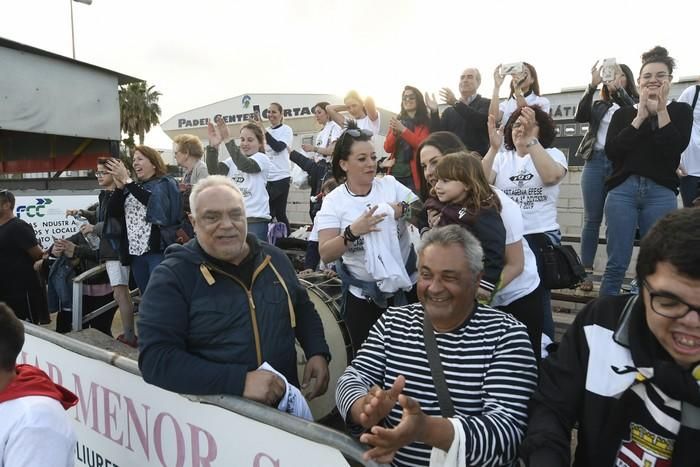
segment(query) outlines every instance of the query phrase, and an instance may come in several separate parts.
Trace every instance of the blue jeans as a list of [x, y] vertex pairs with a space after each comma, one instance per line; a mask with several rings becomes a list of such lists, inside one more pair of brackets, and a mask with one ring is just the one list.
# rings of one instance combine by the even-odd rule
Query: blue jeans
[[134, 276], [134, 279], [142, 295], [146, 290], [150, 276], [154, 269], [161, 263], [164, 258], [164, 254], [160, 252], [156, 253], [148, 252], [139, 256], [132, 256], [131, 270]]
[[255, 235], [260, 241], [268, 241], [268, 228], [269, 224], [266, 220], [266, 222], [253, 222], [248, 224], [248, 233]]
[[631, 259], [634, 243], [636, 229], [639, 228], [642, 239], [657, 220], [677, 208], [677, 201], [675, 193], [671, 190], [656, 183], [650, 179], [635, 175], [630, 175], [624, 182], [613, 189], [608, 193], [605, 205], [607, 248], [608, 259], [600, 290], [600, 296], [609, 295], [618, 295], [627, 269]]
[[603, 150], [593, 150], [591, 158], [585, 162], [581, 180], [581, 188], [583, 197], [584, 213], [584, 221], [581, 236], [581, 258], [583, 266], [592, 269], [598, 245], [599, 231], [603, 216], [606, 193], [604, 184], [605, 180], [612, 172], [612, 165]]
[[693, 207], [692, 201], [700, 195], [700, 177], [696, 176], [688, 175], [680, 178], [680, 192], [682, 199], [684, 207]]

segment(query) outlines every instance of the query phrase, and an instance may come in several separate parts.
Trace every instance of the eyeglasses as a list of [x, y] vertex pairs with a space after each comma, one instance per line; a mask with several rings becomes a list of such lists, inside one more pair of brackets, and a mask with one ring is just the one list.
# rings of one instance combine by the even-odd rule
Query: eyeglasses
[[414, 95], [404, 95], [402, 98], [403, 101], [414, 101], [416, 100], [416, 96]]
[[108, 174], [108, 172], [104, 171], [95, 171], [95, 175], [96, 177], [100, 177], [104, 176]]
[[672, 319], [679, 319], [685, 316], [691, 311], [695, 311], [700, 314], [700, 305], [691, 305], [674, 296], [668, 292], [656, 291], [649, 286], [648, 282], [644, 281], [643, 283], [649, 292], [651, 307], [654, 312], [664, 317]]
[[648, 81], [654, 78], [658, 80], [664, 80], [668, 79], [671, 75], [668, 73], [664, 72], [660, 72], [655, 74], [650, 73], [646, 73], [640, 76], [641, 80]]

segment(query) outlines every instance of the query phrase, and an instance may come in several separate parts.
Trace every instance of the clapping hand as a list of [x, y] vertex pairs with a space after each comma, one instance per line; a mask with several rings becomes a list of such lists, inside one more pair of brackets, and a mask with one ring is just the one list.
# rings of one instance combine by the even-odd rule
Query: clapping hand
[[389, 124], [389, 128], [393, 131], [396, 136], [400, 135], [406, 128], [401, 122], [400, 120], [394, 117], [393, 116], [390, 120]]
[[105, 167], [108, 173], [112, 175], [119, 188], [122, 188], [129, 176], [128, 170], [121, 160], [115, 159], [108, 159], [105, 163]]
[[444, 103], [448, 104], [449, 105], [454, 105], [457, 101], [457, 100], [452, 90], [446, 87], [443, 87], [439, 92], [439, 94]]
[[401, 393], [405, 386], [405, 377], [400, 375], [394, 382], [391, 388], [384, 390], [377, 386], [373, 386], [364, 397], [358, 400], [355, 404], [359, 404], [359, 416], [354, 421], [365, 428], [370, 428], [376, 425], [388, 415], [396, 404]]
[[220, 145], [222, 141], [222, 136], [218, 133], [214, 124], [210, 121], [207, 127], [207, 135], [210, 146], [216, 148]]
[[665, 110], [669, 92], [670, 87], [668, 82], [664, 81], [658, 89], [657, 89], [655, 94], [649, 93], [647, 97], [646, 106], [648, 111], [650, 115], [655, 115], [659, 112]]
[[422, 410], [418, 401], [408, 396], [401, 394], [397, 399], [403, 409], [401, 421], [394, 428], [385, 428], [381, 426], [373, 426], [368, 433], [361, 434], [360, 441], [369, 445], [373, 448], [365, 452], [363, 456], [365, 460], [374, 460], [380, 463], [388, 463], [392, 461], [395, 454], [401, 448], [424, 438], [427, 427], [427, 416]]
[[438, 104], [434, 93], [430, 94], [426, 91], [424, 94], [424, 100], [427, 108], [432, 112], [438, 112]]
[[528, 107], [523, 107], [521, 113], [520, 117], [518, 119], [523, 128], [523, 134], [529, 139], [535, 138], [539, 136], [539, 131], [534, 110]]
[[503, 137], [500, 129], [498, 129], [495, 122], [495, 118], [493, 115], [489, 115], [487, 121], [487, 125], [490, 145], [491, 149], [498, 151], [500, 148], [502, 143]]

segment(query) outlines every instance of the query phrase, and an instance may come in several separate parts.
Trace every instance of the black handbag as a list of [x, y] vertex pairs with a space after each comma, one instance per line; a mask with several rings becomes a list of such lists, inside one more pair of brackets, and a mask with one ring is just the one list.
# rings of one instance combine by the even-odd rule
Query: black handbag
[[577, 287], [582, 281], [586, 279], [586, 273], [578, 255], [572, 246], [568, 245], [554, 245], [550, 243], [541, 250], [543, 269], [541, 279], [543, 287], [550, 290], [554, 289], [573, 288]]

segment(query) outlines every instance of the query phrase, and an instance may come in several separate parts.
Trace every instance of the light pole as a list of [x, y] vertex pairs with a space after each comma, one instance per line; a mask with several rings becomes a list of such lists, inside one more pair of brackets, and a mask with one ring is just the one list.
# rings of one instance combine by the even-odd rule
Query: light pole
[[72, 5], [73, 1], [80, 3], [87, 4], [85, 5], [90, 5], [92, 4], [92, 0], [69, 0], [70, 5], [71, 21], [71, 25], [72, 47], [72, 58], [76, 59], [75, 48], [74, 24], [73, 15], [73, 7]]

